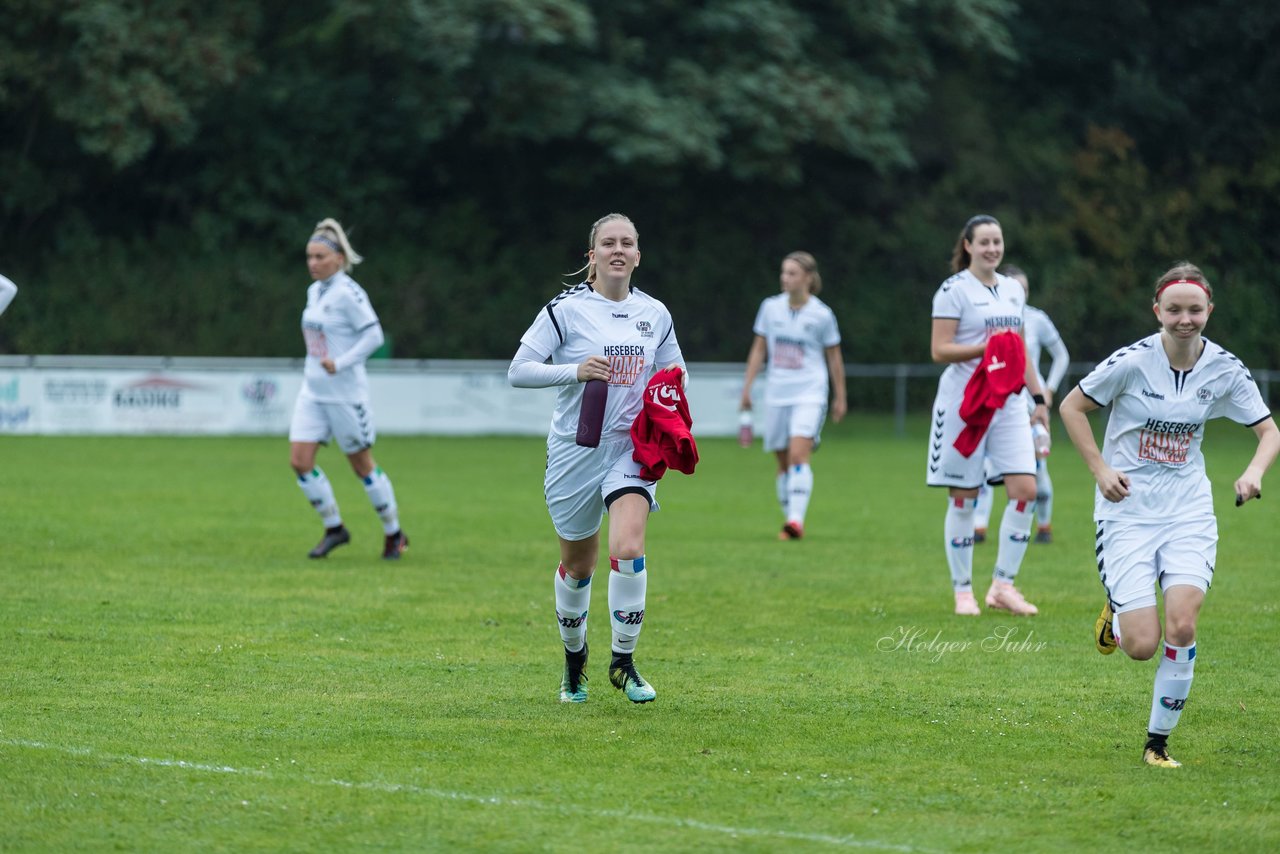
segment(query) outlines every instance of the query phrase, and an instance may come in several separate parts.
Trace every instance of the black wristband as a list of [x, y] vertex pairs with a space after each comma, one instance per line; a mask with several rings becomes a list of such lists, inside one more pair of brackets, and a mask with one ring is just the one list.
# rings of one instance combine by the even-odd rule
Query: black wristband
[[1045, 405], [1046, 401], [1043, 394], [1032, 394], [1032, 399], [1035, 404], [1040, 405]]

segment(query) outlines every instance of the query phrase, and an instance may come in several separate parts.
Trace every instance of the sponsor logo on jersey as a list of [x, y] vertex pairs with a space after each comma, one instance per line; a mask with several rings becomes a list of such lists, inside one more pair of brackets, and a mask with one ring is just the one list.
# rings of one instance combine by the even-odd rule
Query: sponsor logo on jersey
[[610, 366], [610, 374], [609, 385], [614, 386], [631, 386], [642, 373], [646, 365], [645, 348], [640, 345], [609, 345], [604, 348], [604, 355], [609, 358]]
[[642, 609], [637, 611], [629, 611], [617, 610], [613, 611], [613, 618], [622, 625], [639, 625], [643, 623], [645, 611]]
[[1196, 432], [1202, 425], [1198, 423], [1176, 422], [1148, 419], [1144, 427], [1139, 433], [1138, 459], [1172, 465], [1185, 465]]
[[1022, 318], [1013, 314], [1008, 316], [993, 316], [985, 319], [985, 325], [988, 330], [1009, 329], [1019, 330], [1022, 325]]
[[612, 318], [617, 319], [628, 319], [630, 314], [626, 313], [621, 313], [613, 312], [611, 314]]
[[1001, 370], [1007, 367], [1007, 363], [999, 360], [994, 360], [989, 364], [987, 365], [986, 370], [990, 372]]
[[1153, 392], [1145, 388], [1144, 387], [1141, 391], [1142, 396], [1159, 400], [1165, 400], [1165, 396], [1162, 394]]

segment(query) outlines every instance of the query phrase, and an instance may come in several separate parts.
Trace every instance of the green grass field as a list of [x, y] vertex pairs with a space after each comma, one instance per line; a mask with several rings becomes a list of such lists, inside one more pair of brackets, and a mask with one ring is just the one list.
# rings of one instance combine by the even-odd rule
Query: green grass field
[[[1019, 582], [1041, 616], [956, 618], [940, 541], [944, 494], [923, 487], [924, 416], [907, 439], [892, 438], [889, 419], [858, 417], [829, 430], [815, 461], [816, 489], [803, 542], [779, 543], [771, 461], [726, 439], [704, 440], [696, 476], [667, 475], [649, 529], [649, 600], [637, 661], [659, 693], [655, 704], [633, 707], [608, 685], [605, 583], [594, 589], [589, 703], [574, 707], [555, 702], [562, 662], [550, 587], [558, 551], [541, 497], [542, 440], [384, 437], [376, 456], [394, 481], [412, 548], [400, 564], [380, 561], [380, 526], [337, 451], [322, 450], [321, 464], [333, 480], [354, 542], [322, 562], [305, 559], [321, 528], [291, 477], [283, 437], [210, 439], [6, 437], [0, 440], [0, 851], [134, 850], [835, 851], [1277, 850], [1280, 846], [1280, 717], [1275, 687], [1280, 579], [1275, 570], [1280, 486], [1240, 510], [1231, 505], [1231, 484], [1253, 451], [1251, 432], [1217, 422], [1207, 442], [1221, 529], [1217, 580], [1202, 615], [1195, 686], [1171, 749], [1185, 766], [1173, 772], [1140, 764], [1154, 664], [1097, 655], [1090, 638], [1101, 595], [1093, 559], [1090, 478], [1059, 428], [1051, 465], [1057, 489], [1054, 545], [1032, 545]], [[996, 544], [977, 546], [978, 595], [984, 592]]]

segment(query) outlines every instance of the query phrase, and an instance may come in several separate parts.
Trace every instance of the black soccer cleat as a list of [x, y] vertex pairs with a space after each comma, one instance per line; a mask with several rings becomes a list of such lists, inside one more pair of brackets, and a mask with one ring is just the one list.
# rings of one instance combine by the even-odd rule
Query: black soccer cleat
[[395, 533], [386, 535], [382, 557], [385, 560], [398, 560], [404, 552], [408, 549], [409, 543], [408, 537], [401, 531], [396, 531]]
[[336, 527], [327, 529], [322, 539], [307, 555], [311, 558], [323, 558], [336, 548], [350, 542], [350, 534], [344, 526], [340, 525]]

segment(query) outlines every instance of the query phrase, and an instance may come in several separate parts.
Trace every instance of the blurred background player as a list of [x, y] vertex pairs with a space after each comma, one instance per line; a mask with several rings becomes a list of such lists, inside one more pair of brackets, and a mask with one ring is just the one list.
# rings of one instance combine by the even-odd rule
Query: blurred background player
[[0, 314], [3, 314], [16, 295], [18, 290], [17, 286], [11, 280], [0, 274]]
[[776, 492], [785, 521], [778, 538], [796, 540], [803, 536], [805, 518], [814, 482], [810, 459], [820, 440], [820, 434], [827, 410], [829, 383], [831, 391], [831, 415], [834, 422], [842, 421], [847, 409], [846, 387], [839, 331], [834, 313], [817, 295], [823, 285], [816, 261], [808, 252], [795, 251], [784, 257], [780, 274], [781, 293], [763, 299], [753, 326], [755, 336], [749, 351], [740, 406], [744, 412], [751, 410], [751, 385], [768, 357], [765, 394], [764, 449], [775, 453], [777, 459]]
[[322, 518], [325, 528], [323, 537], [308, 555], [320, 559], [350, 540], [329, 480], [315, 462], [319, 445], [334, 437], [363, 486], [384, 528], [383, 559], [399, 559], [410, 541], [400, 528], [397, 503], [390, 478], [376, 464], [371, 450], [376, 438], [365, 361], [385, 341], [380, 323], [365, 291], [347, 274], [364, 259], [354, 251], [342, 226], [334, 218], [318, 222], [306, 245], [307, 268], [314, 281], [310, 284], [301, 324], [307, 351], [303, 383], [295, 405], [289, 436], [291, 445], [290, 460], [303, 493]]
[[960, 414], [969, 381], [986, 357], [988, 342], [996, 335], [1022, 332], [1025, 294], [1019, 283], [997, 272], [1004, 255], [1003, 233], [999, 222], [990, 215], [976, 215], [966, 222], [954, 246], [951, 264], [953, 275], [944, 281], [935, 294], [932, 307], [931, 354], [935, 362], [946, 363], [934, 402], [926, 474], [927, 485], [950, 490], [944, 524], [944, 547], [953, 586], [956, 614], [977, 615], [981, 612], [972, 591], [974, 515], [979, 487], [986, 480], [1004, 481], [1009, 500], [1003, 515], [992, 582], [985, 598], [988, 607], [1026, 616], [1039, 612], [1014, 586], [1030, 539], [1036, 489], [1031, 423], [1047, 424], [1047, 411], [1034, 366], [1026, 359], [1021, 381], [1030, 389], [1036, 407], [1029, 418], [1024, 396], [1016, 392], [1007, 396], [967, 456], [955, 445], [967, 425]]
[[[1147, 661], [1157, 653], [1162, 635], [1155, 590], [1158, 585], [1164, 600], [1164, 642], [1156, 669], [1143, 759], [1147, 764], [1171, 768], [1180, 766], [1168, 753], [1167, 741], [1186, 704], [1194, 674], [1198, 614], [1215, 572], [1218, 529], [1202, 449], [1206, 421], [1222, 416], [1251, 428], [1259, 440], [1255, 453], [1234, 486], [1237, 506], [1261, 495], [1261, 480], [1280, 452], [1280, 433], [1250, 373], [1233, 354], [1201, 336], [1213, 308], [1212, 287], [1198, 267], [1184, 261], [1174, 265], [1157, 280], [1153, 307], [1160, 330], [1113, 354], [1084, 378], [1060, 404], [1062, 423], [1095, 479], [1096, 558], [1107, 601], [1095, 625], [1095, 646], [1106, 656], [1119, 646], [1131, 659]], [[1110, 405], [1103, 450], [1099, 451], [1087, 414]]]
[[[1037, 373], [1047, 408], [1052, 408], [1056, 392], [1069, 367], [1069, 353], [1055, 325], [1044, 311], [1027, 304], [1024, 308], [1024, 336], [1030, 361]], [[1053, 499], [1053, 487], [1048, 468], [1048, 455], [1036, 452], [1036, 493], [1035, 516], [1037, 531], [1035, 537], [1035, 543], [1047, 544], [1052, 542], [1051, 526]], [[975, 514], [975, 543], [984, 542], [994, 499], [994, 490], [985, 481], [980, 489]], [[1020, 282], [1029, 301], [1029, 281], [1024, 271], [1013, 265], [1005, 265], [1002, 273]], [[1046, 348], [1050, 352], [1051, 364], [1047, 379], [1040, 372], [1041, 355]], [[1027, 403], [1030, 411], [1034, 411], [1034, 402], [1028, 396]]]
[[[634, 653], [645, 617], [647, 588], [645, 541], [648, 514], [657, 510], [656, 482], [642, 478], [630, 430], [642, 406], [647, 383], [660, 367], [685, 366], [670, 314], [662, 303], [630, 285], [640, 259], [638, 231], [628, 217], [612, 212], [591, 225], [585, 281], [564, 291], [537, 313], [509, 367], [509, 382], [516, 388], [560, 387], [547, 439], [544, 496], [559, 540], [560, 562], [553, 579], [555, 608], [566, 659], [558, 698], [567, 704], [587, 701], [587, 622], [592, 580], [599, 558], [601, 525], [605, 511], [610, 515], [608, 607], [612, 634], [610, 680], [633, 704], [654, 701], [656, 690], [635, 670]], [[599, 379], [610, 384], [598, 447], [584, 447], [575, 443], [585, 383]]]

